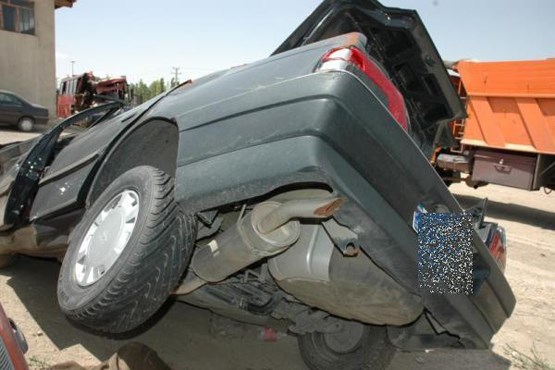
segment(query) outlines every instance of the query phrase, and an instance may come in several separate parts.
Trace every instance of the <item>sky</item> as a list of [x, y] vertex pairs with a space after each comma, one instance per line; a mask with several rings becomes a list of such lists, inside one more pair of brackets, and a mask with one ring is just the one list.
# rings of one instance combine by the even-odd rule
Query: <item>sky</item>
[[[162, 77], [168, 82], [172, 75], [172, 67], [180, 67], [179, 79], [197, 78], [208, 73], [265, 58], [275, 50], [289, 35], [319, 4], [322, 0], [166, 0], [162, 1], [130, 0], [78, 0], [73, 8], [64, 8], [56, 10], [56, 49], [57, 77], [61, 78], [71, 74], [72, 62], [75, 74], [90, 71], [100, 77], [125, 75], [132, 82], [144, 81], [148, 83]], [[381, 0], [383, 5], [417, 10], [443, 59], [454, 60], [468, 58], [487, 61], [555, 58], [555, 0]]]

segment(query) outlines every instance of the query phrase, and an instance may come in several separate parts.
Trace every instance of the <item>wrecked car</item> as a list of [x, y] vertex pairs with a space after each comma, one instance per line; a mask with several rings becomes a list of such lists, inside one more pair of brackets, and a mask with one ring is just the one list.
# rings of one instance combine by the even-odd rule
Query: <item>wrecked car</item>
[[[278, 320], [288, 320], [290, 332], [297, 334], [302, 357], [311, 369], [384, 368], [391, 358], [394, 348], [423, 348], [440, 347], [485, 348], [515, 307], [515, 299], [498, 263], [504, 256], [503, 238], [496, 225], [478, 225], [484, 237], [472, 232], [472, 294], [432, 294], [419, 287], [417, 260], [418, 237], [412, 222], [419, 211], [459, 213], [463, 210], [427, 160], [437, 141], [449, 140], [448, 122], [464, 115], [464, 109], [424, 25], [415, 11], [384, 7], [376, 1], [325, 0], [268, 59], [219, 72], [182, 85], [127, 112], [113, 102], [90, 128], [78, 134], [60, 136], [62, 130], [91, 113], [98, 114], [101, 107], [79, 113], [33, 142], [10, 145], [0, 151], [3, 172], [0, 184], [0, 253], [63, 257], [58, 286], [59, 306], [70, 319], [99, 332], [118, 333], [133, 330], [153, 315], [169, 296], [241, 321], [271, 326]], [[487, 249], [494, 234], [496, 255]]]

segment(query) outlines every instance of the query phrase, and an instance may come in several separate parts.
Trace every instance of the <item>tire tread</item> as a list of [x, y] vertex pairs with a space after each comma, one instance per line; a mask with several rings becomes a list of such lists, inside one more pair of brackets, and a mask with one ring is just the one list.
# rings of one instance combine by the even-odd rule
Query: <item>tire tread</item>
[[322, 356], [321, 351], [315, 343], [316, 336], [323, 334], [318, 333], [309, 333], [298, 337], [298, 343], [301, 356], [306, 365], [312, 370], [333, 370], [337, 369], [348, 370], [385, 370], [392, 360], [395, 353], [395, 348], [390, 342], [387, 336], [387, 331], [385, 327], [371, 326], [367, 326], [366, 336], [358, 349], [351, 353], [345, 354], [337, 354], [333, 360], [330, 359], [335, 356]]
[[[106, 289], [84, 306], [76, 309], [64, 309], [62, 304], [63, 300], [59, 299], [65, 314], [71, 319], [86, 326], [102, 332], [119, 333], [130, 331], [140, 325], [156, 312], [165, 301], [179, 281], [189, 261], [194, 243], [195, 228], [194, 218], [183, 214], [174, 200], [174, 181], [170, 176], [155, 168], [143, 166], [141, 168], [151, 172], [154, 183], [154, 192], [153, 201], [145, 224], [136, 246], [128, 257], [126, 262], [117, 273]], [[60, 292], [59, 283], [59, 297], [63, 297], [64, 292]], [[60, 281], [64, 278], [61, 272]]]

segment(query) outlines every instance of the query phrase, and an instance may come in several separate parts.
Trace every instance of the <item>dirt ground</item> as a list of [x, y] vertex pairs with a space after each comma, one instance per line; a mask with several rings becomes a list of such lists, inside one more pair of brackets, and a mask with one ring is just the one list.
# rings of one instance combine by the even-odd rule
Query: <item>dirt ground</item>
[[[56, 261], [27, 258], [21, 258], [17, 264], [0, 272], [0, 300], [9, 316], [16, 321], [27, 337], [30, 349], [26, 356], [32, 369], [40, 369], [59, 362], [73, 360], [88, 365], [107, 358], [119, 347], [129, 340], [140, 341], [152, 347], [176, 370], [233, 369], [269, 370], [274, 369], [305, 369], [299, 354], [294, 337], [285, 336], [274, 342], [266, 342], [260, 339], [260, 329], [227, 322], [214, 318], [209, 312], [178, 302], [169, 302], [158, 317], [139, 332], [126, 338], [107, 338], [94, 335], [71, 325], [58, 310], [56, 298], [56, 283], [60, 264]], [[466, 369], [514, 369], [514, 353], [507, 352], [508, 345], [528, 355], [534, 347], [540, 356], [555, 364], [555, 260], [555, 193], [547, 195], [542, 192], [529, 192], [497, 186], [490, 186], [476, 190], [455, 184], [451, 189], [464, 206], [468, 206], [487, 196], [490, 200], [488, 218], [502, 224], [507, 229], [509, 248], [506, 274], [517, 297], [516, 310], [493, 340], [492, 350], [475, 350], [471, 351], [447, 350], [420, 352], [398, 352], [389, 369], [393, 370], [418, 369], [444, 369], [448, 363], [451, 370]], [[30, 136], [12, 131], [0, 131], [0, 144]]]
[[1, 127], [0, 128], [0, 146], [11, 142], [18, 141], [22, 141], [27, 140], [36, 136], [38, 131], [45, 130], [42, 127], [37, 130], [37, 132], [26, 133], [17, 131], [17, 130]]

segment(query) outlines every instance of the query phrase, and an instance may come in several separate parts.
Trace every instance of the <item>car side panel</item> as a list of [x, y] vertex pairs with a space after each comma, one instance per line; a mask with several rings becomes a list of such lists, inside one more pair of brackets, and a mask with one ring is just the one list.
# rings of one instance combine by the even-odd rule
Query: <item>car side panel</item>
[[6, 124], [13, 125], [17, 124], [18, 121], [21, 116], [21, 114], [22, 108], [18, 106], [12, 105], [1, 105], [0, 108], [0, 123]]
[[35, 220], [45, 217], [49, 217], [64, 210], [75, 208], [85, 205], [82, 197], [86, 196], [87, 185], [91, 182], [99, 166], [99, 161], [115, 139], [127, 127], [128, 123], [121, 123], [122, 118], [118, 117], [91, 129], [79, 135], [67, 146], [60, 151], [51, 165], [43, 175], [34, 201], [30, 213], [30, 220]]
[[30, 213], [30, 220], [35, 221], [53, 216], [62, 212], [84, 207], [91, 187], [104, 162], [108, 160], [105, 156], [118, 145], [120, 139], [134, 127], [138, 126], [146, 119], [141, 115], [158, 102], [161, 96], [140, 106], [105, 121], [76, 136], [73, 140], [58, 153], [50, 166], [42, 176]]
[[51, 217], [62, 211], [66, 212], [79, 206], [79, 198], [83, 199], [82, 191], [88, 188], [85, 185], [91, 181], [93, 170], [96, 164], [97, 155], [92, 160], [84, 165], [76, 168], [68, 168], [61, 177], [55, 180], [46, 182], [41, 184], [36, 196], [31, 211], [31, 219], [35, 220], [45, 217]]

